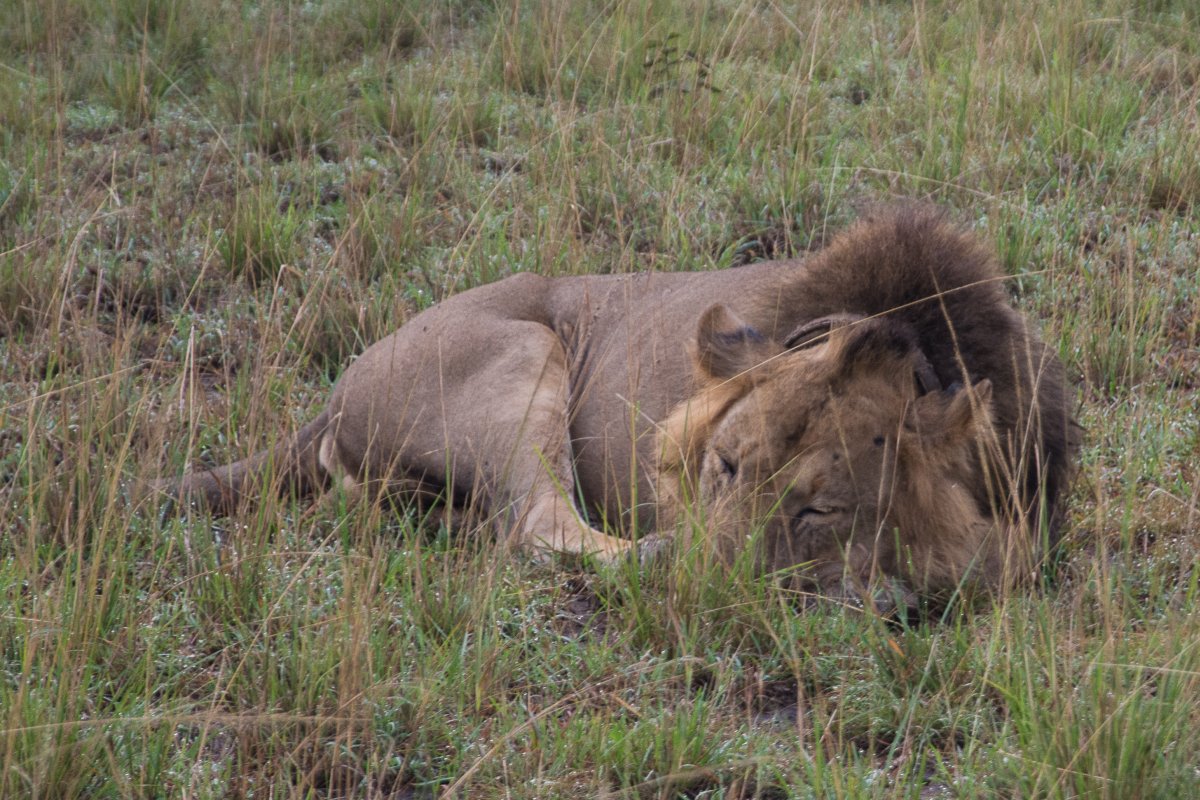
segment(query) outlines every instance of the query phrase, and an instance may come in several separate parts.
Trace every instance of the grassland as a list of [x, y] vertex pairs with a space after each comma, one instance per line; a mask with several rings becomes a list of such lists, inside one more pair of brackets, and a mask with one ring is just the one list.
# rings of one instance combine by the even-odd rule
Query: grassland
[[[388, 0], [10, 0], [0, 5], [0, 797], [226, 797], [1183, 798], [1200, 796], [1200, 434], [1196, 397], [1200, 382], [1200, 17], [1192, 0], [1021, 2], [511, 2]], [[496, 559], [486, 537], [452, 532], [409, 514], [272, 501], [239, 520], [165, 519], [128, 500], [134, 482], [244, 455], [313, 414], [335, 374], [365, 345], [441, 297], [522, 270], [547, 274], [719, 268], [815, 248], [867, 204], [910, 197], [937, 201], [995, 246], [1012, 277], [1011, 292], [1064, 357], [1079, 391], [1086, 443], [1062, 549], [1032, 590], [899, 625], [830, 608], [800, 609], [763, 579], [714, 573], [685, 559], [658, 574]]]

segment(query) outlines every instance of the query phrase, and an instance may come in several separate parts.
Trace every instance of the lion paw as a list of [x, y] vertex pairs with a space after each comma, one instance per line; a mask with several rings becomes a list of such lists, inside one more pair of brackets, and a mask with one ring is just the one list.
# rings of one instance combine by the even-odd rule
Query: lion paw
[[671, 536], [660, 534], [650, 534], [639, 539], [636, 546], [631, 552], [636, 558], [640, 566], [647, 567], [667, 563], [674, 549], [674, 540]]

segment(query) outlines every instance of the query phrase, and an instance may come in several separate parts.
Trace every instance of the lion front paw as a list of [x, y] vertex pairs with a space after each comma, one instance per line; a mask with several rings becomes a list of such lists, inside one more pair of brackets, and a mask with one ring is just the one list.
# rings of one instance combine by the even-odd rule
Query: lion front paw
[[636, 546], [631, 552], [636, 558], [640, 566], [645, 567], [668, 563], [674, 548], [674, 540], [672, 536], [657, 533], [641, 537], [638, 541]]

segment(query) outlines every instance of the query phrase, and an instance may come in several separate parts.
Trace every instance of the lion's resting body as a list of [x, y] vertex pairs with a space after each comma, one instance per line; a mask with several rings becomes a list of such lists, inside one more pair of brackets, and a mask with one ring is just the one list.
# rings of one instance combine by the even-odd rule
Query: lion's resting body
[[[891, 319], [903, 326], [943, 386], [988, 381], [993, 388], [990, 415], [1008, 472], [1015, 474], [1017, 512], [1053, 521], [1075, 446], [1061, 366], [1010, 305], [994, 260], [969, 236], [928, 209], [910, 207], [857, 223], [825, 249], [803, 260], [765, 262], [719, 271], [549, 278], [524, 273], [454, 296], [421, 313], [364, 352], [345, 372], [318, 418], [274, 449], [229, 466], [186, 475], [178, 491], [222, 511], [233, 508], [269, 460], [295, 482], [315, 489], [334, 479], [355, 490], [367, 486], [444, 497], [506, 520], [518, 541], [543, 548], [614, 555], [629, 548], [628, 540], [603, 534], [598, 527], [649, 532], [678, 519], [677, 507], [659, 520], [663, 422], [707, 384], [698, 360], [697, 328], [716, 303], [726, 308], [708, 335], [717, 348], [764, 339], [777, 343], [814, 318]], [[997, 480], [975, 475], [969, 488], [983, 517], [1003, 514]], [[910, 406], [918, 389], [905, 389], [901, 401]], [[823, 357], [819, 343], [805, 359]], [[897, 386], [914, 382], [899, 374]]]

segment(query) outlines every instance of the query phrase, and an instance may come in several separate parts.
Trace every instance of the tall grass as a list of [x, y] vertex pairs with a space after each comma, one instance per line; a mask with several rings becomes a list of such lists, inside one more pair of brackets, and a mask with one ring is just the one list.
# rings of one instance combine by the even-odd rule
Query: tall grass
[[[230, 2], [226, 0], [16, 0], [0, 7], [0, 797], [1186, 797], [1200, 794], [1198, 577], [1200, 325], [1199, 17], [1188, 1], [1027, 3], [807, 4], [623, 0], [613, 3]], [[500, 558], [492, 529], [453, 531], [412, 511], [272, 498], [235, 520], [160, 517], [138, 488], [154, 477], [243, 456], [304, 422], [352, 355], [418, 310], [450, 294], [524, 269], [545, 274], [717, 268], [806, 252], [871, 204], [911, 196], [943, 203], [993, 244], [1012, 276], [1013, 301], [1039, 320], [1078, 386], [1087, 441], [1058, 560], [1039, 589], [900, 622], [803, 603], [749, 569], [717, 570], [698, 549], [655, 571]]]

